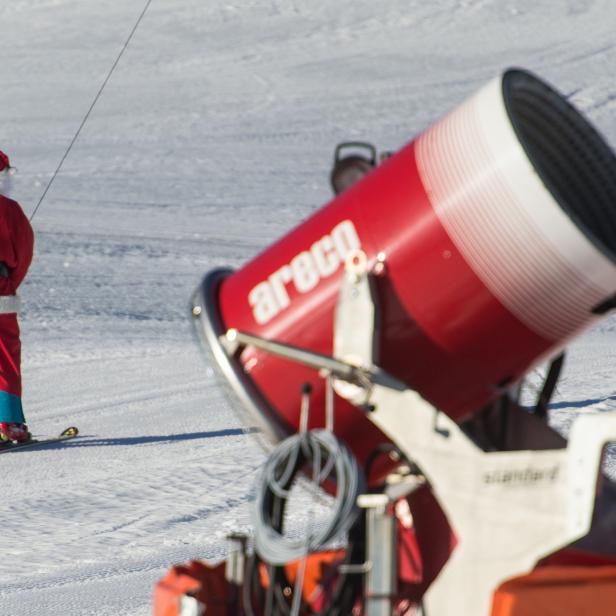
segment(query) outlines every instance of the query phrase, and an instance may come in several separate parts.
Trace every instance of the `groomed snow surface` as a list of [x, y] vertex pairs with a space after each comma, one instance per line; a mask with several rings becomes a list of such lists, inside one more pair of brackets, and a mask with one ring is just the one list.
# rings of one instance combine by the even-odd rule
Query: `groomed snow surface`
[[[74, 423], [84, 436], [73, 442], [1, 456], [0, 615], [143, 616], [151, 613], [153, 586], [172, 564], [195, 558], [222, 559], [228, 530], [248, 527], [251, 486], [264, 456], [252, 437], [245, 435], [192, 336], [187, 310], [189, 296], [208, 268], [240, 265], [330, 198], [327, 177], [334, 145], [344, 139], [369, 139], [384, 149], [398, 148], [508, 65], [530, 68], [557, 86], [591, 117], [612, 144], [616, 144], [616, 88], [614, 84], [616, 9], [611, 0], [336, 0], [154, 0], [34, 220], [37, 242], [35, 261], [22, 291], [24, 401], [32, 431], [51, 435]], [[0, 146], [18, 167], [14, 195], [31, 214], [145, 4], [145, 0], [14, 0], [0, 3], [0, 108], [2, 115]], [[616, 407], [616, 319], [612, 319], [574, 343], [551, 413], [562, 426], [576, 413]]]

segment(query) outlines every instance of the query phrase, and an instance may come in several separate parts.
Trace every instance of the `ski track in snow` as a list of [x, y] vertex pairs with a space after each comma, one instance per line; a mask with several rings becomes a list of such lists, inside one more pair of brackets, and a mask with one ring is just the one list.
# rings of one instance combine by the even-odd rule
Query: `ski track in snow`
[[[610, 0], [520, 0], [354, 1], [298, 0], [158, 0], [153, 3], [35, 219], [36, 258], [23, 290], [24, 401], [31, 426], [36, 434], [54, 434], [73, 423], [82, 431], [75, 441], [3, 455], [2, 554], [0, 569], [0, 615], [143, 616], [151, 613], [152, 586], [172, 564], [195, 558], [221, 559], [226, 552], [225, 534], [234, 529], [249, 530], [251, 489], [264, 455], [252, 436], [244, 434], [193, 337], [187, 313], [189, 297], [205, 271], [220, 265], [238, 267], [330, 198], [326, 181], [334, 145], [344, 139], [372, 139], [382, 149], [398, 148], [508, 65], [526, 66], [552, 82], [591, 117], [612, 144], [616, 144], [616, 88], [614, 84], [616, 10]], [[0, 5], [2, 142], [20, 171], [15, 177], [15, 195], [31, 213], [143, 7], [141, 2], [64, 0], [16, 0]], [[551, 411], [551, 422], [564, 433], [577, 413], [616, 409], [616, 321], [613, 317], [573, 344]]]

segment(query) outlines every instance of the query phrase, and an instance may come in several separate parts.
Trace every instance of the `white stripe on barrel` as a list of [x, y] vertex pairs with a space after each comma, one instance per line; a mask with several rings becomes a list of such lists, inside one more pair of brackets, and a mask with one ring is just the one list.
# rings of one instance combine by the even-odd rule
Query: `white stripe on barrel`
[[597, 249], [568, 216], [545, 186], [529, 160], [515, 133], [505, 107], [501, 77], [490, 83], [464, 104], [430, 128], [416, 142], [417, 164], [422, 181], [437, 215], [452, 240], [470, 266], [494, 296], [516, 317], [530, 329], [548, 340], [562, 340], [596, 321], [591, 309], [616, 291], [616, 265]]

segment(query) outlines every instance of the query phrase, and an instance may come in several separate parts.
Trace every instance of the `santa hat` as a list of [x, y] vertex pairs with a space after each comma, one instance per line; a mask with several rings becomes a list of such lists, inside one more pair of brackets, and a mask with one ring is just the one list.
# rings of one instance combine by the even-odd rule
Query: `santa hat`
[[8, 156], [4, 153], [5, 152], [0, 151], [0, 172], [4, 171], [6, 169], [11, 169], [10, 164]]

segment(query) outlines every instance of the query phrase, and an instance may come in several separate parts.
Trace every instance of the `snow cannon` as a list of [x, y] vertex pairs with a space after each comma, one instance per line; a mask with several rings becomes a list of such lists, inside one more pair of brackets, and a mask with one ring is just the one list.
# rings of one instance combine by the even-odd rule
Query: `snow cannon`
[[[387, 159], [240, 269], [218, 269], [208, 272], [192, 300], [194, 320], [234, 396], [239, 397], [250, 427], [258, 429], [276, 441], [300, 429], [301, 388], [310, 387], [312, 408], [308, 428], [325, 425], [329, 383], [313, 369], [250, 344], [230, 349], [223, 337], [231, 329], [359, 366], [372, 363], [396, 378], [459, 424], [513, 388], [532, 367], [558, 354], [562, 348], [616, 305], [616, 157], [599, 133], [563, 96], [540, 78], [524, 70], [510, 68]], [[375, 307], [373, 332], [355, 331], [359, 348], [367, 335], [373, 335], [370, 357], [338, 347], [334, 330], [335, 311], [343, 275], [362, 262], [369, 272]], [[367, 416], [348, 383], [335, 383], [335, 434], [347, 443], [362, 464], [367, 462], [387, 439]], [[372, 472], [385, 472], [388, 462]]]
[[[616, 413], [588, 413], [574, 419], [566, 439], [546, 422], [548, 402], [557, 381], [565, 345], [616, 306], [616, 157], [595, 129], [562, 95], [528, 71], [508, 70], [399, 151], [380, 157], [362, 141], [336, 148], [331, 183], [335, 198], [242, 268], [210, 270], [192, 298], [193, 321], [231, 393], [242, 402], [247, 426], [280, 443], [270, 449], [255, 489], [252, 535], [232, 535], [221, 588], [221, 570], [202, 569], [180, 579], [175, 571], [158, 585], [158, 605], [231, 606], [226, 613], [355, 613], [367, 616], [421, 612], [433, 615], [521, 616], [558, 604], [570, 615], [589, 605], [597, 616], [612, 613], [616, 574], [616, 484], [602, 472], [606, 445], [616, 442]], [[312, 481], [312, 495], [324, 489], [334, 497], [317, 533], [311, 520], [298, 539], [287, 513], [297, 475]], [[534, 409], [521, 409], [518, 393], [529, 369], [549, 360], [550, 365]]]

